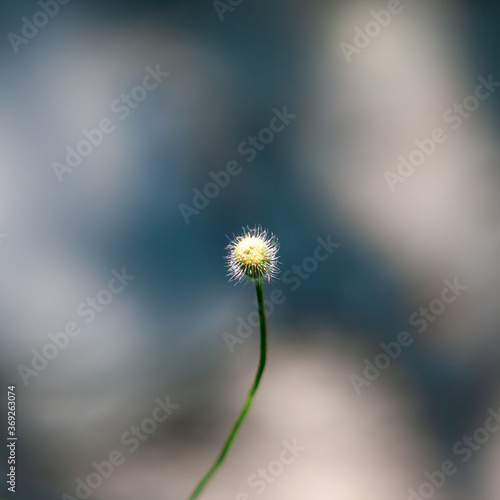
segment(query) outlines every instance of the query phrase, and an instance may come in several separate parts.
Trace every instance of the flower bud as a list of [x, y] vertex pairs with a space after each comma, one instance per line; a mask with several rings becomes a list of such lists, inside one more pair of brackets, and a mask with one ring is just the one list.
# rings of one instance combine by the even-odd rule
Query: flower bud
[[274, 235], [268, 236], [267, 231], [258, 226], [251, 229], [248, 226], [244, 231], [243, 235], [235, 237], [228, 246], [229, 253], [227, 257], [228, 263], [228, 267], [230, 279], [239, 280], [249, 279], [256, 282], [265, 280], [269, 281], [277, 274], [277, 254], [279, 247], [278, 241]]

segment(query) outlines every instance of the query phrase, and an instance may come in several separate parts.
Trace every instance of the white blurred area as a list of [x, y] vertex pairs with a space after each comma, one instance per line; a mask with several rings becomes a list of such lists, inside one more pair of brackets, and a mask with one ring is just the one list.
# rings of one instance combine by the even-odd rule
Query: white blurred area
[[[349, 2], [335, 7], [324, 21], [324, 38], [329, 40], [312, 66], [324, 77], [313, 83], [311, 97], [316, 112], [304, 130], [307, 135], [301, 160], [309, 166], [297, 171], [318, 197], [318, 202], [365, 244], [372, 248], [384, 264], [403, 278], [409, 302], [415, 311], [441, 295], [443, 279], [456, 277], [469, 288], [423, 333], [416, 336], [416, 349], [424, 349], [456, 364], [481, 368], [481, 359], [498, 350], [499, 343], [500, 249], [500, 188], [496, 171], [500, 158], [496, 134], [487, 99], [454, 131], [443, 120], [444, 111], [473, 93], [480, 75], [487, 79], [490, 72], [475, 75], [472, 61], [467, 61], [467, 42], [454, 27], [462, 25], [464, 13], [456, 3], [402, 2], [404, 9], [348, 64], [339, 43], [353, 41], [353, 26], [363, 27], [371, 20], [370, 9], [385, 9], [388, 2]], [[476, 454], [470, 464], [460, 467], [458, 483], [475, 489], [475, 498], [488, 500], [500, 497], [500, 484], [498, 480], [499, 436], [493, 435], [487, 445]], [[391, 192], [383, 174], [389, 170], [397, 174], [398, 155], [408, 156], [416, 147], [414, 140], [428, 138], [436, 127], [443, 128], [449, 136], [425, 162]], [[500, 404], [498, 395], [490, 401], [493, 409]], [[450, 450], [442, 450], [443, 456], [453, 456]]]
[[[471, 62], [466, 59], [467, 45], [456, 27], [462, 25], [464, 12], [453, 2], [441, 5], [417, 2], [401, 2], [403, 9], [367, 46], [348, 63], [340, 47], [341, 42], [353, 43], [355, 25], [362, 28], [373, 19], [369, 9], [387, 9], [387, 2], [350, 2], [335, 6], [324, 20], [324, 40], [328, 40], [312, 67], [324, 77], [313, 83], [311, 102], [316, 112], [304, 130], [308, 138], [300, 158], [309, 168], [297, 170], [317, 195], [320, 204], [380, 257], [387, 267], [398, 274], [406, 284], [409, 301], [416, 309], [439, 297], [444, 279], [456, 278], [469, 288], [420, 338], [426, 348], [458, 363], [474, 363], [482, 354], [498, 347], [500, 268], [497, 264], [500, 251], [499, 186], [495, 172], [500, 156], [492, 122], [488, 119], [490, 103], [486, 99], [455, 131], [442, 119], [445, 111], [475, 91], [478, 81]], [[442, 128], [449, 136], [415, 172], [391, 191], [384, 177], [386, 170], [398, 174], [399, 154], [407, 159], [411, 151], [417, 149], [414, 140], [428, 138], [436, 127]]]
[[[137, 212], [154, 190], [162, 190], [170, 218], [180, 220], [172, 193], [178, 183], [186, 182], [185, 192], [189, 192], [191, 181], [167, 164], [162, 171], [163, 185], [153, 184], [146, 174], [151, 155], [167, 141], [173, 154], [202, 169], [204, 165], [192, 158], [210, 157], [220, 144], [218, 128], [231, 129], [227, 103], [217, 90], [227, 70], [222, 60], [197, 42], [172, 29], [169, 34], [152, 30], [150, 25], [133, 28], [107, 25], [67, 13], [67, 17], [30, 43], [22, 68], [25, 80], [20, 84], [6, 71], [3, 85], [25, 89], [7, 103], [0, 119], [0, 209], [3, 218], [0, 232], [9, 234], [1, 247], [2, 284], [0, 291], [3, 306], [2, 357], [11, 383], [15, 383], [24, 406], [19, 418], [30, 459], [41, 467], [32, 477], [32, 481], [51, 481], [54, 493], [60, 496], [77, 475], [86, 475], [91, 462], [112, 449], [116, 440], [112, 430], [126, 429], [146, 416], [145, 409], [170, 386], [172, 393], [191, 367], [175, 361], [178, 352], [162, 358], [150, 354], [151, 331], [160, 327], [166, 332], [176, 329], [186, 316], [169, 305], [176, 285], [167, 283], [162, 292], [165, 305], [161, 317], [152, 317], [140, 295], [141, 278], [131, 264], [121, 260], [119, 252], [112, 266], [98, 252], [135, 224], [143, 222]], [[94, 128], [107, 116], [117, 128], [71, 173], [64, 173], [60, 184], [51, 166], [53, 161], [65, 162], [66, 146], [74, 148], [83, 137], [81, 130]], [[18, 374], [19, 363], [32, 369], [32, 348], [40, 352], [49, 341], [48, 334], [62, 331], [68, 321], [76, 321], [83, 329], [37, 376], [29, 376], [26, 388]], [[107, 286], [113, 269], [137, 276], [89, 325], [75, 312], [78, 305]], [[147, 66], [171, 73], [122, 122], [110, 107], [113, 101], [143, 82]], [[219, 299], [215, 305], [209, 300], [198, 310], [187, 338], [233, 316], [227, 303]], [[202, 381], [184, 398], [183, 407], [187, 412], [191, 401], [196, 401], [206, 384]], [[200, 106], [207, 114], [198, 117]]]
[[[300, 500], [305, 498], [357, 500], [398, 500], [409, 497], [408, 488], [417, 488], [423, 480], [422, 471], [439, 466], [437, 449], [422, 430], [422, 419], [415, 396], [406, 394], [403, 377], [398, 377], [397, 387], [389, 387], [387, 378], [381, 377], [359, 397], [348, 380], [350, 376], [360, 370], [353, 352], [355, 347], [332, 339], [332, 332], [306, 332], [315, 338], [314, 344], [293, 347], [271, 340], [268, 365], [254, 403], [225, 462], [201, 496], [206, 500], [250, 498]], [[213, 436], [209, 444], [197, 443], [186, 454], [183, 444], [172, 437], [163, 449], [154, 448], [137, 452], [141, 457], [120, 469], [98, 490], [101, 500], [115, 499], [132, 500], [139, 495], [146, 500], [187, 498], [219, 452], [226, 434], [232, 425], [251, 383], [257, 353], [255, 343], [245, 346], [246, 353], [239, 356], [240, 363], [233, 363], [227, 374], [232, 386], [225, 393], [217, 429], [206, 427], [205, 433]], [[284, 465], [281, 474], [274, 475], [268, 471], [279, 471], [270, 463], [279, 460], [284, 441], [294, 442], [303, 448], [293, 462]], [[261, 479], [266, 487], [256, 485], [260, 469], [264, 469], [273, 481]], [[440, 500], [451, 499], [445, 492], [437, 491], [433, 498]]]

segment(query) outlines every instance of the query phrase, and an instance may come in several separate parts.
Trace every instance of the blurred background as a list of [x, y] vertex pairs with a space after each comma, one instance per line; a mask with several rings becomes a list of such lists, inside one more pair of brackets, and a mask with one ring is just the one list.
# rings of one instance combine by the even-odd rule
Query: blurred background
[[[2, 483], [1, 496], [20, 499], [185, 500], [218, 453], [251, 384], [258, 362], [258, 332], [249, 324], [255, 307], [253, 287], [228, 283], [224, 259], [229, 237], [259, 223], [280, 239], [280, 278], [265, 287], [266, 299], [281, 292], [280, 301], [269, 308], [269, 363], [256, 399], [226, 463], [203, 494], [203, 499], [285, 499], [403, 500], [414, 493], [422, 498], [495, 500], [499, 498], [500, 432], [478, 432], [499, 405], [500, 195], [498, 125], [500, 111], [499, 6], [496, 2], [326, 1], [71, 1], [16, 1], [2, 6], [0, 149], [1, 388], [0, 392], [2, 436], [7, 436], [7, 384], [17, 386], [17, 482], [15, 495]], [[428, 479], [447, 459], [455, 462], [455, 472], [433, 487]], [[177, 405], [163, 422], [156, 421], [158, 401]], [[398, 349], [394, 343], [405, 330], [412, 342]], [[8, 469], [5, 439], [0, 465], [4, 479]], [[295, 455], [283, 455], [285, 443], [295, 445]], [[392, 345], [393, 359], [388, 357], [380, 343]], [[418, 166], [399, 166], [412, 157]]]

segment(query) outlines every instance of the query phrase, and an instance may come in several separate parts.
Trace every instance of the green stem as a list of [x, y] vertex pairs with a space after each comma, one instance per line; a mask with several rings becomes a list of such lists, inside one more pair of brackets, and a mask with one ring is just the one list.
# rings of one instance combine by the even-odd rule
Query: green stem
[[241, 409], [240, 413], [227, 438], [218, 457], [210, 468], [200, 481], [188, 500], [196, 499], [221, 465], [225, 458], [242, 423], [250, 407], [257, 389], [265, 367], [267, 355], [267, 334], [265, 310], [262, 281], [256, 281], [256, 289], [260, 328], [260, 359], [255, 379], [251, 388]]

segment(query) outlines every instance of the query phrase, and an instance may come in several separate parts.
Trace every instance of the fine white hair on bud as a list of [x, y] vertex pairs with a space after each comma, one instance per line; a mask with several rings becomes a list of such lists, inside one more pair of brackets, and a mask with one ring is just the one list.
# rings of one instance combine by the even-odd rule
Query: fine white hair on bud
[[234, 237], [227, 247], [228, 251], [227, 259], [228, 271], [231, 280], [244, 281], [242, 280], [249, 279], [255, 282], [260, 282], [264, 280], [269, 281], [276, 276], [278, 259], [277, 254], [279, 247], [278, 239], [272, 234], [268, 234], [267, 230], [263, 230], [260, 226], [243, 228], [244, 234]]

